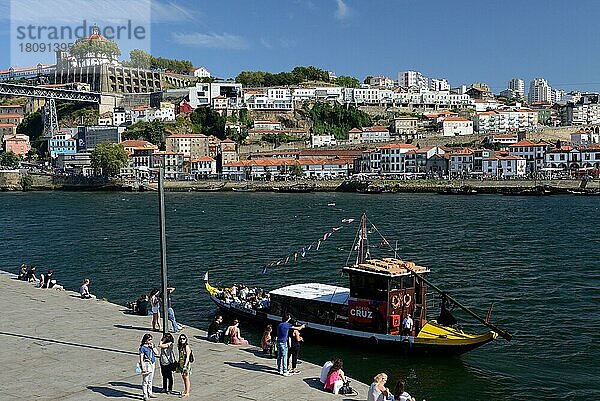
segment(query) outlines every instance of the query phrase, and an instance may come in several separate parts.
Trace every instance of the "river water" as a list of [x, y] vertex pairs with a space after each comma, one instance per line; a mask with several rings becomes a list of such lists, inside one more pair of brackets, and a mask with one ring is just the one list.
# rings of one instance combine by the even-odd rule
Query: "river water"
[[[409, 391], [420, 400], [599, 400], [600, 263], [598, 258], [600, 246], [600, 198], [571, 196], [533, 197], [473, 196], [469, 197], [426, 194], [389, 194], [373, 195], [326, 193], [304, 194], [245, 193], [166, 193], [169, 281], [176, 287], [175, 308], [179, 321], [205, 329], [216, 310], [203, 290], [202, 276], [207, 269], [216, 284], [244, 283], [269, 289], [293, 283], [318, 282], [348, 286], [340, 269], [345, 262], [355, 234], [356, 222], [333, 234], [318, 251], [294, 265], [279, 266], [262, 275], [261, 268], [265, 262], [278, 259], [316, 240], [346, 218], [359, 218], [363, 210], [391, 243], [398, 239], [398, 256], [432, 268], [429, 278], [483, 315], [494, 301], [492, 320], [513, 333], [514, 341], [497, 340], [458, 358], [410, 358], [342, 345], [306, 343], [301, 350], [301, 358], [320, 364], [330, 355], [342, 356], [347, 374], [367, 383], [380, 371], [390, 374], [389, 386], [399, 379], [406, 380]], [[160, 284], [158, 218], [156, 193], [111, 193], [45, 192], [41, 193], [0, 193], [0, 225], [4, 245], [0, 249], [0, 269], [16, 272], [20, 263], [35, 263], [43, 270], [52, 266], [60, 283], [75, 290], [84, 276], [92, 278], [91, 291], [121, 305]], [[242, 335], [257, 343], [261, 328], [242, 322]]]

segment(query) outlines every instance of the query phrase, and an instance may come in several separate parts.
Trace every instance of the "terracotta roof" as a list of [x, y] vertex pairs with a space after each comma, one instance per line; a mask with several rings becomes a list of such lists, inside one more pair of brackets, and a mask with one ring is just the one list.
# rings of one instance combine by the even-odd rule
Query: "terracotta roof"
[[535, 147], [540, 146], [545, 147], [549, 145], [548, 143], [544, 142], [543, 141], [538, 143], [532, 142], [533, 141], [526, 139], [524, 139], [520, 141], [510, 145], [507, 146], [512, 147]]
[[394, 144], [390, 144], [384, 145], [379, 147], [379, 149], [393, 149], [400, 148], [409, 149], [413, 149], [411, 150], [417, 149], [416, 146], [415, 146], [411, 144], [400, 143], [396, 143]]
[[360, 133], [363, 131], [357, 128], [353, 128], [348, 132], [351, 133]]
[[443, 122], [450, 121], [457, 121], [464, 122], [468, 122], [471, 121], [463, 117], [446, 117], [443, 121]]
[[222, 140], [221, 143], [235, 143], [233, 140], [229, 139], [224, 139], [226, 140]]
[[224, 164], [224, 167], [250, 167], [255, 166], [259, 167], [276, 166], [310, 165], [324, 165], [347, 164], [352, 162], [352, 159], [348, 158], [332, 159], [309, 159], [281, 158], [264, 158], [260, 159], [255, 159], [236, 161]]
[[23, 118], [25, 117], [21, 114], [0, 114], [0, 119], [9, 118]]
[[209, 161], [210, 162], [215, 161], [215, 159], [209, 156], [203, 156], [197, 159], [192, 159], [191, 162]]
[[17, 127], [17, 125], [12, 123], [0, 123], [0, 127]]
[[150, 142], [143, 140], [125, 140], [120, 143], [125, 147], [128, 148], [151, 149], [149, 148], [158, 149], [158, 146], [155, 145]]
[[372, 126], [370, 127], [363, 127], [363, 132], [380, 132], [384, 131], [389, 132], [389, 131], [386, 127], [382, 126]]
[[486, 112], [477, 113], [477, 116], [486, 115], [493, 115], [498, 114], [497, 111], [484, 111]]
[[206, 138], [206, 135], [197, 133], [195, 134], [172, 134], [167, 136], [167, 138]]

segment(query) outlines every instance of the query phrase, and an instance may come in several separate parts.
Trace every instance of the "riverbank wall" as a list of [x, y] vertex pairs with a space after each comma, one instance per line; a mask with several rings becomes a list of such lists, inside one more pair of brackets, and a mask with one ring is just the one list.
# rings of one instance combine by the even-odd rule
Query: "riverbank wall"
[[[455, 180], [433, 180], [419, 179], [417, 180], [374, 180], [367, 182], [351, 182], [343, 180], [326, 180], [270, 181], [226, 181], [212, 180], [190, 181], [165, 181], [165, 190], [171, 192], [222, 192], [233, 191], [256, 192], [294, 192], [300, 187], [308, 187], [315, 192], [359, 192], [368, 188], [377, 187], [379, 191], [395, 193], [433, 193], [450, 188], [458, 188], [464, 186], [472, 187], [480, 193], [495, 193], [512, 192], [545, 185], [559, 193], [566, 193], [570, 190], [577, 190], [582, 184], [581, 180], [558, 179], [550, 180], [479, 180], [475, 179]], [[16, 171], [0, 172], [0, 191], [51, 191], [55, 190], [72, 191], [157, 191], [157, 183], [134, 183], [126, 181], [96, 177], [64, 176], [23, 173]], [[600, 190], [600, 180], [590, 180], [586, 186], [589, 190]], [[22, 179], [30, 176], [30, 180]]]

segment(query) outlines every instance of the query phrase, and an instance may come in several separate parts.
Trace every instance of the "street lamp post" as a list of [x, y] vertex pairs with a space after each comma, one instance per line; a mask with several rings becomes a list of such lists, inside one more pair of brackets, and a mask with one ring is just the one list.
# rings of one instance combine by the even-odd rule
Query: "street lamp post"
[[163, 325], [163, 333], [168, 333], [168, 301], [167, 272], [166, 249], [165, 213], [164, 200], [164, 157], [160, 157], [158, 188], [159, 215], [160, 233], [161, 272], [162, 282], [162, 309], [163, 317], [162, 321]]

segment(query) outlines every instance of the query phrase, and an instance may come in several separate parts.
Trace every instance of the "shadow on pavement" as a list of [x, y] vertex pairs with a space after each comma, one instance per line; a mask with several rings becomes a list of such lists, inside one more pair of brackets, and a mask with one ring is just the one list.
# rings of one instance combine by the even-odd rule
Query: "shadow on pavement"
[[302, 380], [309, 386], [309, 387], [320, 390], [323, 390], [323, 384], [321, 383], [319, 378], [306, 378]]
[[223, 362], [227, 365], [237, 368], [248, 370], [257, 371], [274, 374], [278, 374], [277, 370], [273, 367], [255, 363], [251, 363], [246, 361], [240, 362]]
[[261, 350], [263, 349], [253, 348], [245, 348], [240, 350], [250, 353], [257, 357], [264, 359], [272, 360], [276, 360], [276, 358], [269, 356], [271, 355], [266, 354]]
[[154, 331], [151, 328], [147, 327], [134, 326], [128, 325], [114, 324], [113, 326], [117, 328], [123, 329], [136, 330], [150, 332]]
[[[139, 400], [144, 398], [141, 394], [135, 394], [117, 389], [107, 387], [91, 386], [87, 386], [88, 389], [92, 391], [100, 394], [105, 397], [116, 398], [126, 398]], [[141, 390], [141, 384], [140, 387]]]
[[137, 352], [126, 351], [117, 349], [95, 346], [87, 344], [82, 344], [52, 339], [25, 335], [13, 333], [4, 332], [0, 332], [0, 335], [10, 336], [14, 337], [47, 342], [71, 346], [111, 352], [120, 353], [130, 355], [137, 355]]

